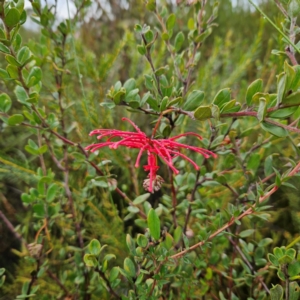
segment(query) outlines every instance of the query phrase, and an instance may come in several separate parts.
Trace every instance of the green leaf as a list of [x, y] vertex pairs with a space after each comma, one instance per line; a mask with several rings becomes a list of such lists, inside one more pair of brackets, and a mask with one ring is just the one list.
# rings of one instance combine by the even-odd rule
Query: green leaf
[[142, 203], [149, 198], [151, 194], [150, 193], [146, 193], [144, 194], [143, 194], [134, 199], [133, 204], [137, 205]]
[[31, 53], [28, 47], [26, 46], [23, 47], [19, 50], [17, 54], [17, 58], [18, 62], [22, 65], [26, 63], [31, 57]]
[[271, 300], [282, 300], [283, 298], [283, 290], [282, 286], [277, 284], [277, 285], [270, 289], [270, 292]]
[[9, 64], [8, 66], [7, 64], [6, 70], [10, 77], [10, 78], [14, 79], [18, 79], [19, 77], [18, 68], [15, 66]]
[[137, 243], [139, 246], [144, 248], [145, 247], [148, 245], [148, 239], [145, 235], [141, 234], [138, 234], [137, 237]]
[[156, 9], [156, 0], [148, 0], [148, 4], [147, 2], [146, 7], [149, 11], [155, 11]]
[[211, 108], [210, 106], [201, 106], [197, 108], [194, 113], [194, 117], [198, 120], [204, 120], [212, 117], [212, 113]]
[[155, 70], [155, 74], [156, 76], [160, 76], [164, 74], [166, 74], [167, 70], [168, 72], [169, 66], [163, 66], [165, 67], [161, 67]]
[[0, 51], [7, 54], [10, 54], [10, 49], [2, 43], [0, 43]]
[[250, 106], [252, 101], [253, 96], [257, 93], [263, 91], [263, 83], [262, 79], [257, 79], [251, 83], [247, 89], [246, 96], [246, 102], [248, 106]]
[[34, 86], [35, 85], [39, 82], [41, 81], [42, 77], [42, 72], [40, 67], [33, 67], [30, 71], [30, 72], [27, 79], [27, 86], [30, 87]]
[[148, 214], [147, 221], [151, 236], [156, 240], [158, 240], [160, 237], [160, 221], [158, 216], [156, 212], [153, 208], [151, 208]]
[[288, 61], [285, 61], [284, 64], [284, 70], [286, 74], [286, 80], [285, 93], [289, 91], [294, 80], [296, 75], [295, 69], [286, 62]]
[[126, 95], [133, 90], [136, 89], [136, 82], [134, 78], [132, 78], [128, 79], [124, 84], [123, 87], [124, 87], [126, 91]]
[[48, 202], [52, 202], [55, 198], [58, 191], [58, 185], [54, 183], [51, 185], [50, 185], [47, 191], [46, 197], [46, 201]]
[[6, 61], [12, 65], [18, 67], [22, 66], [21, 65], [12, 55], [8, 54], [5, 56]]
[[27, 94], [24, 88], [20, 86], [16, 86], [14, 92], [19, 102], [21, 102], [23, 104], [27, 104], [26, 101], [28, 98]]
[[260, 98], [259, 101], [259, 105], [257, 114], [257, 118], [259, 122], [262, 122], [263, 121], [266, 114], [267, 109], [266, 104], [266, 99], [264, 98]]
[[143, 45], [137, 45], [137, 49], [138, 51], [141, 55], [145, 55], [146, 53], [146, 47]]
[[286, 73], [282, 73], [277, 76], [277, 100], [276, 105], [279, 106], [281, 104], [284, 97], [285, 89], [286, 87], [287, 77]]
[[267, 257], [270, 262], [275, 266], [277, 266], [275, 267], [279, 266], [279, 263], [277, 257], [275, 255], [268, 253]]
[[283, 249], [278, 247], [275, 247], [273, 250], [273, 252], [277, 259], [278, 258], [279, 258], [283, 256], [284, 254]]
[[164, 41], [169, 40], [170, 37], [168, 33], [167, 32], [163, 32], [161, 36]]
[[295, 280], [294, 282], [290, 282], [289, 285], [289, 300], [298, 300], [300, 295], [300, 288], [297, 282]]
[[88, 246], [89, 252], [94, 255], [96, 256], [99, 255], [101, 250], [101, 246], [100, 242], [96, 239], [92, 239]]
[[283, 128], [269, 123], [263, 122], [261, 122], [260, 125], [262, 128], [264, 130], [278, 137], [286, 137], [288, 134], [287, 130], [286, 130]]
[[220, 108], [226, 103], [230, 101], [231, 95], [231, 90], [229, 88], [225, 88], [225, 89], [220, 90], [215, 97], [213, 101], [213, 105], [214, 104]]
[[11, 107], [12, 103], [11, 99], [10, 98], [6, 93], [2, 93], [1, 95], [0, 93], [0, 111], [5, 112], [5, 113], [8, 112]]
[[0, 68], [0, 78], [5, 80], [10, 79], [10, 77], [7, 71], [5, 70]]
[[178, 32], [175, 38], [175, 42], [174, 44], [175, 50], [176, 52], [180, 51], [181, 48], [183, 44], [185, 39], [184, 35], [181, 31], [179, 32]]
[[279, 109], [268, 114], [268, 117], [282, 119], [284, 119], [290, 116], [294, 113], [295, 113], [298, 108], [297, 106], [293, 107], [289, 107], [281, 109]]
[[287, 249], [285, 253], [287, 255], [291, 258], [294, 259], [296, 258], [296, 250], [292, 248], [288, 249]]
[[5, 269], [4, 268], [0, 268], [0, 276], [1, 276], [5, 273]]
[[131, 259], [127, 257], [126, 259], [125, 257], [124, 264], [124, 269], [132, 278], [136, 277], [136, 269], [134, 264]]
[[23, 115], [20, 114], [16, 114], [11, 116], [8, 118], [8, 125], [13, 126], [17, 125], [23, 122], [24, 118]]
[[152, 30], [148, 30], [148, 31], [144, 33], [145, 38], [148, 43], [149, 43], [153, 40], [154, 36], [154, 34]]
[[163, 242], [163, 246], [168, 250], [170, 250], [173, 246], [173, 241], [174, 241], [172, 236], [167, 232], [165, 234], [165, 240]]
[[182, 237], [182, 233], [183, 231], [181, 227], [179, 226], [177, 226], [174, 232], [174, 240], [176, 244], [180, 242], [178, 241], [180, 241]]
[[176, 20], [176, 16], [173, 14], [171, 14], [168, 18], [166, 22], [166, 27], [168, 31], [172, 30], [174, 28]]
[[25, 150], [29, 153], [33, 155], [38, 155], [40, 154], [38, 150], [39, 149], [36, 149], [29, 145], [26, 145], [25, 148]]
[[290, 264], [288, 266], [288, 274], [290, 277], [294, 277], [295, 276], [300, 275], [300, 261], [296, 261], [296, 260], [294, 261]]
[[19, 10], [15, 8], [10, 8], [7, 13], [4, 19], [5, 24], [9, 27], [13, 27], [18, 24], [20, 20], [20, 15], [21, 17]]
[[255, 231], [254, 229], [249, 229], [247, 230], [241, 231], [239, 234], [240, 237], [243, 238], [247, 237], [253, 234]]
[[283, 105], [300, 105], [300, 91], [297, 91], [291, 94], [287, 97], [284, 98], [282, 102]]
[[183, 109], [187, 111], [192, 111], [196, 109], [202, 103], [204, 99], [204, 92], [199, 90], [193, 90], [187, 97], [187, 98], [184, 104]]
[[110, 272], [109, 278], [109, 282], [113, 282], [114, 281], [118, 278], [119, 272], [119, 267], [113, 267]]
[[97, 267], [98, 263], [98, 262], [95, 256], [91, 254], [85, 254], [84, 256], [84, 260], [85, 264], [89, 267]]
[[128, 248], [130, 252], [130, 254], [135, 255], [136, 253], [135, 247], [136, 248], [135, 242], [130, 235], [131, 234], [127, 234], [126, 237], [126, 243]]

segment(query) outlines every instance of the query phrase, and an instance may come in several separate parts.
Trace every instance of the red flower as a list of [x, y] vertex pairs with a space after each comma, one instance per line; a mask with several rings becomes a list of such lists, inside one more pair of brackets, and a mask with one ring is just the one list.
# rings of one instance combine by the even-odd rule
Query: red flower
[[[202, 139], [201, 135], [191, 132], [189, 132], [166, 139], [156, 139], [147, 137], [145, 133], [140, 130], [132, 121], [126, 118], [122, 118], [122, 120], [126, 120], [135, 128], [136, 132], [131, 132], [112, 129], [99, 129], [93, 130], [90, 134], [90, 136], [94, 135], [98, 135], [98, 140], [108, 136], [107, 142], [98, 143], [87, 146], [85, 150], [90, 150], [93, 152], [101, 148], [108, 146], [112, 149], [116, 149], [120, 146], [124, 146], [130, 148], [135, 148], [140, 149], [135, 163], [135, 167], [139, 167], [140, 159], [143, 153], [146, 152], [148, 156], [148, 164], [144, 166], [144, 170], [148, 172], [149, 182], [144, 183], [144, 185], [149, 192], [153, 192], [153, 189], [158, 190], [163, 180], [156, 173], [159, 168], [157, 164], [157, 156], [159, 156], [170, 168], [176, 175], [180, 172], [175, 167], [172, 160], [176, 157], [179, 156], [191, 163], [197, 171], [199, 167], [195, 162], [185, 155], [180, 152], [180, 149], [188, 149], [203, 155], [206, 159], [211, 156], [216, 157], [216, 154], [206, 149], [188, 145], [177, 142], [176, 140], [184, 136], [192, 135]], [[116, 137], [121, 139], [117, 141], [113, 141], [111, 140]]]

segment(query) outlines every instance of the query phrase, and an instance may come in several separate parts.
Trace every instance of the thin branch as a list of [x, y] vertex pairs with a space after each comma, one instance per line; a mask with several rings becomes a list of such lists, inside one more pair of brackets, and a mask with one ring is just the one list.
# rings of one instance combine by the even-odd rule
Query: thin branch
[[105, 277], [105, 273], [98, 269], [95, 270], [105, 282], [107, 287], [107, 289], [110, 293], [112, 295], [117, 299], [121, 299], [121, 297], [115, 292], [106, 276]]
[[[244, 254], [241, 249], [235, 242], [232, 238], [233, 237], [229, 236], [227, 238], [237, 251], [241, 257], [242, 259], [247, 265], [254, 275], [257, 275], [257, 273], [247, 258]], [[257, 278], [264, 288], [267, 293], [270, 294], [270, 291], [267, 286], [263, 280], [260, 276], [257, 276]], [[231, 231], [229, 230], [228, 230], [229, 232]]]
[[[195, 244], [188, 249], [183, 250], [178, 253], [171, 256], [169, 258], [173, 259], [177, 259], [181, 257], [187, 253], [197, 248], [202, 246], [206, 243], [214, 238], [227, 229], [237, 221], [242, 219], [246, 216], [251, 215], [255, 210], [256, 204], [253, 205], [253, 206], [249, 208], [237, 217], [232, 217], [229, 222], [228, 222], [209, 236], [208, 239]], [[270, 196], [278, 190], [278, 186], [274, 186], [271, 190], [259, 198], [258, 204], [259, 203], [261, 203], [268, 199]], [[287, 176], [290, 177], [294, 176], [294, 175], [300, 171], [300, 161], [289, 173]]]
[[60, 288], [64, 291], [66, 297], [67, 296], [69, 295], [69, 291], [68, 290], [62, 283], [55, 274], [54, 274], [49, 270], [46, 271], [49, 276], [55, 281]]

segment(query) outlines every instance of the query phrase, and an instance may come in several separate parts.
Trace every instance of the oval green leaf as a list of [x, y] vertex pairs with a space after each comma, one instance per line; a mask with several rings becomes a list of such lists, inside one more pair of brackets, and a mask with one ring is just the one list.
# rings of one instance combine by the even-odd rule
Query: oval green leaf
[[153, 208], [151, 208], [148, 214], [147, 220], [149, 229], [150, 231], [151, 236], [156, 240], [158, 240], [160, 237], [160, 221], [158, 216], [156, 212]]

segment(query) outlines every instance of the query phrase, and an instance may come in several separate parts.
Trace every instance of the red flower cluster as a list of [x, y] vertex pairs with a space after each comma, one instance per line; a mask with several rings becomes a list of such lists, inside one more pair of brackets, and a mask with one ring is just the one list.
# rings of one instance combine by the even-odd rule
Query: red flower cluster
[[[191, 132], [189, 132], [166, 139], [156, 139], [147, 137], [145, 133], [140, 130], [132, 121], [126, 118], [122, 118], [122, 120], [126, 120], [135, 128], [136, 132], [131, 132], [112, 129], [99, 129], [93, 130], [90, 134], [90, 136], [94, 135], [98, 135], [98, 140], [108, 136], [107, 142], [98, 143], [87, 146], [85, 150], [90, 150], [93, 152], [101, 148], [108, 146], [112, 149], [116, 149], [120, 146], [124, 146], [130, 148], [135, 148], [140, 149], [135, 163], [135, 167], [139, 167], [140, 160], [143, 152], [147, 152], [148, 158], [148, 164], [143, 167], [145, 171], [149, 172], [149, 181], [147, 180], [146, 186], [149, 192], [152, 192], [159, 189], [161, 184], [162, 178], [156, 174], [159, 168], [157, 164], [157, 156], [159, 156], [170, 168], [176, 175], [180, 172], [175, 167], [172, 160], [176, 157], [179, 156], [191, 163], [197, 171], [199, 167], [195, 162], [185, 155], [180, 152], [180, 149], [188, 149], [201, 154], [207, 159], [211, 156], [216, 157], [216, 154], [208, 150], [202, 148], [191, 146], [177, 142], [176, 140], [184, 136], [192, 135], [202, 139], [201, 135]], [[117, 141], [113, 141], [111, 140], [116, 137], [121, 139]]]

